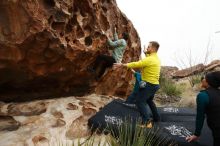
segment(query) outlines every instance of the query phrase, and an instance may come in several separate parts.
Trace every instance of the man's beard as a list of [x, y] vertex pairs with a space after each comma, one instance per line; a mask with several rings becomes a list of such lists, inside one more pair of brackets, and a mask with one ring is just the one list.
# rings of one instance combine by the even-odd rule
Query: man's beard
[[143, 53], [146, 55], [151, 53], [148, 51], [143, 51]]

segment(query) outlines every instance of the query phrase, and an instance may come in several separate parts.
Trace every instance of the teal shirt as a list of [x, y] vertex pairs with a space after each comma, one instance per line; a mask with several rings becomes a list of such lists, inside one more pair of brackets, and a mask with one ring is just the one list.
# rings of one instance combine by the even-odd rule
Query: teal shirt
[[113, 41], [109, 39], [108, 38], [108, 43], [113, 49], [112, 56], [115, 60], [117, 63], [121, 63], [123, 56], [123, 55], [125, 51], [125, 49], [127, 45], [126, 41], [123, 39], [118, 39], [118, 36], [116, 32], [114, 34], [114, 41]]
[[134, 87], [133, 92], [137, 93], [139, 89], [139, 83], [141, 80], [141, 74], [139, 72], [135, 72], [134, 75], [135, 79], [135, 83]]
[[207, 105], [208, 107], [209, 101], [209, 97], [206, 91], [207, 90], [202, 90], [197, 96], [196, 100], [197, 104], [197, 109], [196, 122], [196, 126], [194, 135], [199, 136], [200, 136], [203, 125], [204, 124], [205, 116], [206, 110], [205, 112]]

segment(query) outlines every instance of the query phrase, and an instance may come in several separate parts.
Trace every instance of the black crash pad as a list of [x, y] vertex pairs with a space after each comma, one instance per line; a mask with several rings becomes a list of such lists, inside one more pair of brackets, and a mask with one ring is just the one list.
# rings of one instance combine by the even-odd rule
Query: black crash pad
[[[185, 137], [193, 134], [195, 127], [195, 119], [196, 113], [195, 109], [188, 108], [166, 107], [160, 107], [159, 106], [158, 111], [161, 117], [161, 122], [156, 122], [158, 123], [154, 124], [161, 128], [162, 134], [164, 136], [166, 136], [176, 142], [180, 146], [212, 146], [212, 139], [211, 132], [206, 123], [204, 124], [202, 134], [200, 138], [200, 141], [198, 142], [189, 143], [185, 141]], [[109, 128], [107, 126], [113, 127], [114, 130], [117, 129], [118, 125], [122, 124], [125, 120], [130, 120], [135, 121], [140, 118], [140, 114], [138, 110], [134, 104], [127, 104], [122, 101], [123, 100], [118, 100], [114, 100], [108, 104], [104, 107], [92, 117], [88, 120], [88, 124], [92, 131], [94, 131], [97, 129], [102, 132], [105, 128]]]

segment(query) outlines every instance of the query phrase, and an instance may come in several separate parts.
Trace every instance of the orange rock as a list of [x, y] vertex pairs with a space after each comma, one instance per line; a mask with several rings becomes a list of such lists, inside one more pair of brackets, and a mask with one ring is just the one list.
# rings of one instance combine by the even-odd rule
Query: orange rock
[[0, 97], [1, 101], [21, 101], [32, 100], [37, 98], [56, 97], [64, 95], [83, 95], [95, 92], [100, 94], [125, 96], [130, 93], [129, 89], [130, 85], [129, 82], [132, 77], [131, 73], [127, 70], [116, 70], [108, 69], [97, 85], [93, 83], [97, 82], [90, 73], [86, 71], [87, 66], [91, 64], [95, 59], [98, 54], [110, 54], [106, 42], [107, 36], [112, 36], [112, 30], [117, 24], [119, 33], [128, 32], [130, 37], [128, 41], [128, 45], [124, 55], [123, 62], [128, 62], [138, 60], [141, 49], [140, 40], [138, 35], [131, 22], [118, 8], [115, 1], [99, 1], [95, 4], [91, 1], [87, 0], [83, 1], [73, 1], [75, 0], [63, 1], [54, 0], [52, 1], [0, 1], [1, 14], [0, 33], [0, 86], [2, 91]]

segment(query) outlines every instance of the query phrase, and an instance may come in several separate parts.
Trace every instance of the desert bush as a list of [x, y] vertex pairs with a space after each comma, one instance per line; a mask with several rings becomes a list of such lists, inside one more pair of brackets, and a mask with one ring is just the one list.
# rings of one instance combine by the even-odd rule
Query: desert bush
[[201, 72], [200, 74], [192, 75], [194, 76], [189, 76], [188, 79], [190, 83], [191, 87], [194, 87], [194, 85], [199, 84], [201, 81], [202, 76], [204, 76]]
[[180, 96], [182, 94], [182, 90], [183, 90], [181, 86], [177, 84], [173, 81], [172, 80], [172, 79], [167, 78], [162, 75], [161, 74], [160, 83], [161, 92], [169, 96]]

